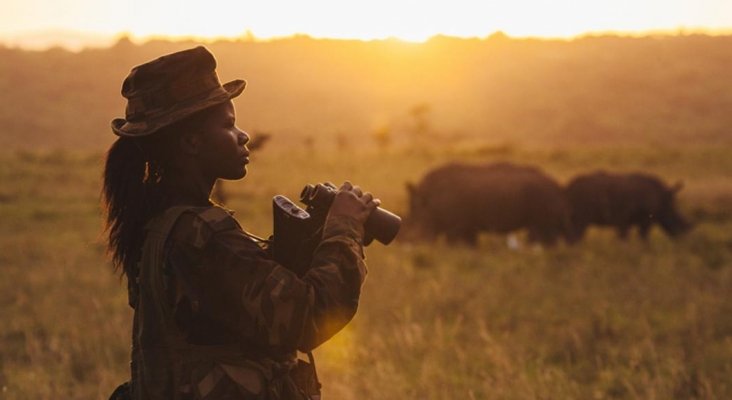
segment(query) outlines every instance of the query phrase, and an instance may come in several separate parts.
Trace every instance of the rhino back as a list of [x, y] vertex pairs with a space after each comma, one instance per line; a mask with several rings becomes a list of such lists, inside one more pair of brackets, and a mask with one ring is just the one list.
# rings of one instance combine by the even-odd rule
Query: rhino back
[[567, 208], [561, 188], [556, 182], [536, 168], [528, 166], [518, 166], [508, 163], [478, 165], [462, 164], [449, 164], [431, 171], [425, 176], [418, 186], [416, 195], [421, 197], [422, 205], [422, 218], [428, 220], [430, 225], [445, 228], [458, 225], [468, 228], [504, 232], [536, 224], [561, 223], [565, 217]]

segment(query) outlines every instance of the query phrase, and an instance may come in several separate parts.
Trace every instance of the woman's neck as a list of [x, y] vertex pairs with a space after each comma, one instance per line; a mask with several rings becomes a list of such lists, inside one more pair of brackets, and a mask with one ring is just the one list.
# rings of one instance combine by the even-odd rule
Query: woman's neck
[[171, 174], [171, 178], [165, 179], [162, 183], [167, 194], [169, 206], [178, 205], [206, 206], [212, 204], [209, 199], [215, 181], [210, 181], [199, 176], [189, 176], [175, 174]]

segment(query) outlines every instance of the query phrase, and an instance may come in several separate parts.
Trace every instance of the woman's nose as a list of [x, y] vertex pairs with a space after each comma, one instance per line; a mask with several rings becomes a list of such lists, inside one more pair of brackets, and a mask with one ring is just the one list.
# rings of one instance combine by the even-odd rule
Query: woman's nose
[[238, 144], [243, 146], [244, 145], [249, 142], [250, 138], [250, 137], [245, 131], [241, 130], [240, 129], [237, 136]]

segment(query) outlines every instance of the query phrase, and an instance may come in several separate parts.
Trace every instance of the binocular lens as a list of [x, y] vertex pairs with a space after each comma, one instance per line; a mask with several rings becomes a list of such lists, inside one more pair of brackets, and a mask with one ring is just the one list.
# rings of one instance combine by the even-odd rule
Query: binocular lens
[[[376, 208], [369, 217], [364, 226], [366, 233], [365, 244], [369, 244], [373, 238], [384, 244], [388, 244], [396, 237], [401, 225], [401, 218], [395, 214], [387, 210], [380, 208]], [[303, 203], [314, 209], [319, 208], [328, 210], [335, 197], [337, 189], [330, 184], [321, 184], [315, 185], [308, 184], [303, 189], [299, 200]]]

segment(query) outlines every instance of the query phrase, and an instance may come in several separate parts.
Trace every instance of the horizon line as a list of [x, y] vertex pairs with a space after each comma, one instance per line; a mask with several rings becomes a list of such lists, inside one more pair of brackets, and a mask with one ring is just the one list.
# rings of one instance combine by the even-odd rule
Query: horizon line
[[226, 41], [256, 42], [262, 43], [299, 38], [319, 40], [370, 42], [381, 41], [396, 41], [411, 44], [423, 44], [437, 38], [445, 38], [469, 40], [487, 40], [493, 38], [500, 38], [520, 40], [572, 41], [587, 38], [608, 36], [630, 38], [703, 35], [710, 36], [725, 36], [732, 35], [732, 28], [682, 27], [675, 28], [639, 30], [608, 30], [588, 31], [576, 34], [564, 35], [514, 35], [499, 29], [483, 36], [473, 35], [456, 35], [436, 33], [422, 40], [412, 40], [401, 38], [397, 35], [377, 36], [366, 38], [343, 36], [319, 36], [306, 33], [298, 33], [261, 37], [248, 30], [239, 35], [215, 35], [211, 36], [199, 35], [171, 35], [159, 34], [139, 35], [129, 32], [103, 33], [65, 28], [52, 28], [11, 33], [11, 32], [0, 33], [0, 46], [29, 51], [42, 51], [58, 48], [73, 52], [78, 52], [88, 49], [110, 48], [122, 40], [127, 40], [136, 45], [142, 45], [153, 41], [183, 42], [192, 41], [204, 43], [212, 43]]

